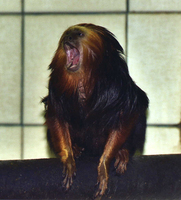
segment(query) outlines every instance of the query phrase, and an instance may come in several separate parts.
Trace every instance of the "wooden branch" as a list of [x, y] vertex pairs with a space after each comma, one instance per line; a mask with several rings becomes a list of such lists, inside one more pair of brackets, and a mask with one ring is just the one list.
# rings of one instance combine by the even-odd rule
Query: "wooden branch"
[[[62, 166], [59, 159], [22, 160], [14, 161], [0, 161], [0, 198], [3, 199], [80, 199], [92, 199], [96, 188], [97, 171], [98, 159], [96, 158], [82, 157], [77, 160], [77, 175], [69, 192], [64, 192], [61, 185], [62, 179]], [[107, 193], [102, 199], [121, 199], [138, 200], [142, 199], [145, 200], [154, 199], [154, 200], [161, 199], [181, 199], [181, 155], [164, 155], [160, 156], [135, 156], [129, 163], [127, 171], [121, 175], [116, 175], [112, 162], [110, 170], [110, 175]]]

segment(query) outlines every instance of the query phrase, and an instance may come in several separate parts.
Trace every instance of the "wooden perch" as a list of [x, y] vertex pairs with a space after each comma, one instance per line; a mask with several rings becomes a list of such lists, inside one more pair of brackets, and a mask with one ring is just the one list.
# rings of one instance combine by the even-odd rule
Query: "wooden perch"
[[[61, 185], [62, 179], [62, 166], [59, 159], [20, 160], [14, 161], [0, 161], [0, 198], [3, 199], [80, 199], [92, 199], [96, 188], [97, 169], [98, 159], [96, 158], [83, 157], [77, 160], [77, 175], [71, 188], [68, 192], [64, 192]], [[162, 155], [160, 156], [136, 156], [129, 162], [127, 171], [121, 175], [116, 174], [112, 163], [110, 170], [110, 176], [107, 193], [102, 199], [120, 199], [138, 200], [142, 199], [144, 200], [155, 199], [153, 200], [162, 199], [181, 199], [181, 155]]]

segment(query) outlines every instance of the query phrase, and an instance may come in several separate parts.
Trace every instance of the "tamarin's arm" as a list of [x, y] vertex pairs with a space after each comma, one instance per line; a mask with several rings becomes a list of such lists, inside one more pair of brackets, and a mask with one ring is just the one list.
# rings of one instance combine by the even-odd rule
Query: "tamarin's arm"
[[70, 137], [69, 128], [68, 123], [62, 123], [55, 117], [51, 117], [46, 122], [50, 131], [51, 143], [52, 141], [54, 149], [56, 152], [60, 157], [63, 164], [64, 169], [63, 170], [64, 177], [63, 184], [65, 190], [68, 190], [71, 185], [72, 185], [73, 181], [72, 179], [75, 174], [76, 170], [76, 167], [74, 158], [73, 154], [72, 145]]
[[134, 126], [135, 122], [137, 119], [137, 117], [133, 117], [129, 124], [127, 123], [123, 125], [123, 123], [119, 130], [114, 130], [109, 133], [109, 136], [99, 163], [98, 168], [98, 178], [97, 182], [99, 185], [99, 187], [95, 197], [100, 196], [102, 196], [105, 192], [107, 188], [108, 179], [108, 175], [109, 167], [111, 160], [115, 157], [116, 157], [116, 161], [115, 166], [116, 167], [118, 172], [120, 171], [122, 173], [126, 170], [126, 166], [129, 160], [129, 153], [128, 149], [121, 149], [122, 146], [125, 142], [129, 136], [133, 126]]

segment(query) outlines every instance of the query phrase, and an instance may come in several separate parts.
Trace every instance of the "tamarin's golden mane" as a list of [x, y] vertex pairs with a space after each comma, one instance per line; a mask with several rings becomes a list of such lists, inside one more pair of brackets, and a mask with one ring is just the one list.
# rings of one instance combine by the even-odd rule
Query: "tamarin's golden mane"
[[[50, 75], [52, 81], [62, 94], [65, 92], [69, 95], [76, 92], [77, 88], [83, 87], [87, 97], [90, 94], [95, 83], [96, 75], [97, 70], [99, 70], [99, 66], [101, 62], [103, 57], [104, 47], [101, 35], [97, 31], [97, 33], [89, 27], [81, 27], [80, 25], [76, 25], [71, 27], [65, 31], [60, 39], [59, 44], [53, 59], [50, 65], [50, 69], [52, 70], [51, 77]], [[68, 68], [70, 64], [68, 60], [71, 60], [70, 56], [74, 56], [75, 53], [78, 53], [76, 62], [77, 70], [75, 66], [75, 71]]]

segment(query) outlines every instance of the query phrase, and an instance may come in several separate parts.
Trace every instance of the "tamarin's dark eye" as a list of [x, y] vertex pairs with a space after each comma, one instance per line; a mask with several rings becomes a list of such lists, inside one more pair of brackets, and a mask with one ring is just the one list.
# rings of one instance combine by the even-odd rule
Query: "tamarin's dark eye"
[[77, 34], [81, 37], [83, 37], [85, 35], [81, 32], [80, 32]]

